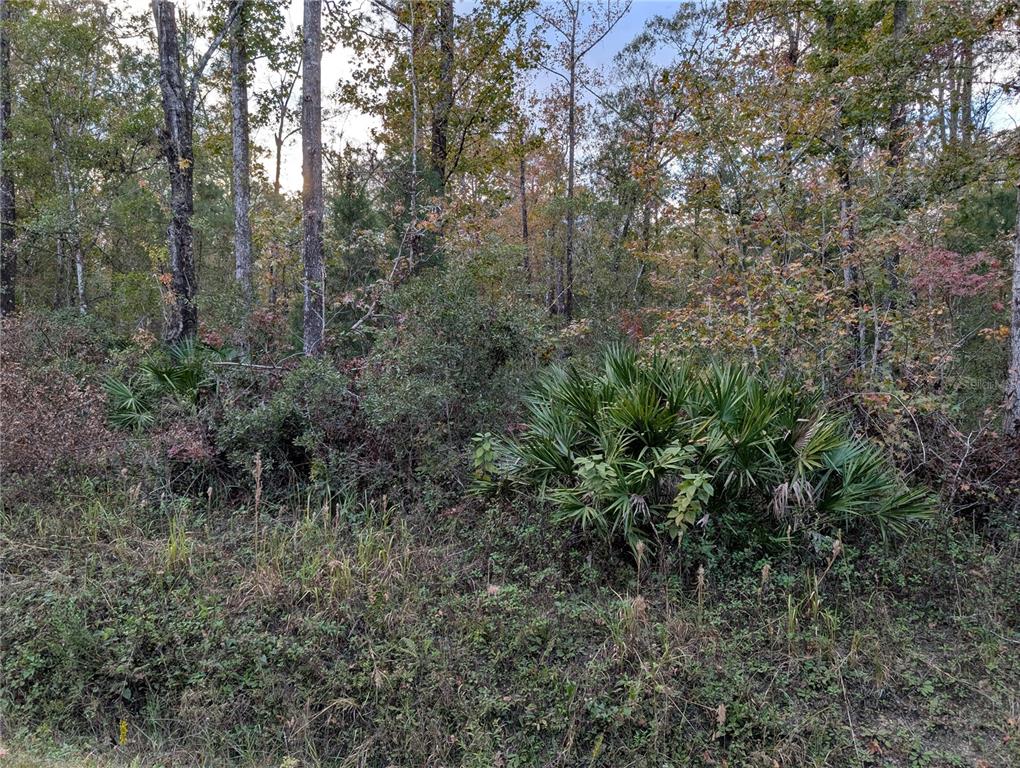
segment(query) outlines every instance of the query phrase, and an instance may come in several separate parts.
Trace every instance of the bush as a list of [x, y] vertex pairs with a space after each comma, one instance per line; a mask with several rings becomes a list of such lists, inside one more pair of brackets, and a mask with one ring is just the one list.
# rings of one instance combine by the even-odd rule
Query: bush
[[6, 505], [25, 494], [12, 492], [17, 485], [26, 493], [48, 494], [56, 477], [79, 471], [98, 472], [108, 470], [122, 447], [122, 442], [104, 423], [104, 399], [102, 391], [90, 382], [90, 374], [104, 360], [103, 333], [97, 324], [74, 320], [63, 325], [59, 316], [30, 313], [18, 318], [5, 318], [0, 326], [0, 403], [0, 468]]
[[219, 352], [202, 346], [189, 339], [152, 351], [139, 364], [137, 373], [126, 380], [109, 377], [103, 382], [109, 399], [109, 422], [118, 428], [142, 431], [153, 425], [158, 402], [165, 398], [177, 398], [193, 405], [198, 403], [200, 396], [215, 384], [209, 363], [212, 358], [224, 356]]
[[363, 397], [362, 404], [368, 424], [393, 448], [396, 466], [411, 466], [441, 484], [459, 471], [463, 458], [462, 446], [473, 432], [506, 416], [531, 369], [541, 323], [534, 312], [488, 296], [470, 276], [433, 270], [411, 281], [394, 294], [387, 309], [397, 322], [378, 336], [359, 382]]
[[254, 456], [260, 453], [268, 484], [283, 484], [308, 477], [326, 467], [336, 467], [339, 452], [350, 446], [355, 416], [356, 399], [349, 379], [325, 361], [307, 358], [285, 376], [266, 401], [253, 406], [247, 405], [228, 408], [216, 428], [216, 443], [233, 470], [247, 474], [250, 470]]
[[644, 364], [626, 347], [611, 349], [600, 373], [588, 374], [575, 369], [554, 368], [527, 399], [530, 417], [522, 437], [488, 445], [481, 439], [475, 456], [480, 477], [498, 475], [534, 490], [555, 504], [559, 518], [629, 544], [638, 554], [666, 541], [715, 530], [727, 544], [768, 543], [796, 532], [834, 534], [862, 524], [874, 524], [884, 533], [902, 533], [934, 511], [925, 492], [907, 488], [877, 448], [850, 434], [843, 420], [823, 410], [817, 398], [786, 382], [767, 381], [733, 365], [715, 365], [701, 371], [657, 357]]

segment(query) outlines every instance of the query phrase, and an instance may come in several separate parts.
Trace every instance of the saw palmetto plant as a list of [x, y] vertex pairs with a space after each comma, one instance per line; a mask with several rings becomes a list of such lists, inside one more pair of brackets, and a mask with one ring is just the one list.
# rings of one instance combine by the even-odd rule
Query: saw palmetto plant
[[818, 397], [788, 382], [765, 379], [738, 365], [721, 364], [699, 369], [663, 358], [641, 361], [633, 350], [622, 346], [608, 350], [601, 371], [590, 373], [571, 368], [552, 368], [528, 396], [526, 429], [519, 437], [499, 441], [487, 436], [484, 454], [489, 465], [480, 476], [502, 479], [553, 502], [557, 517], [643, 550], [687, 536], [735, 514], [758, 529], [747, 534], [781, 536], [797, 531], [836, 533], [863, 525], [875, 525], [883, 535], [903, 532], [932, 513], [933, 505], [925, 491], [908, 487], [876, 446], [853, 434], [841, 417], [825, 410]]

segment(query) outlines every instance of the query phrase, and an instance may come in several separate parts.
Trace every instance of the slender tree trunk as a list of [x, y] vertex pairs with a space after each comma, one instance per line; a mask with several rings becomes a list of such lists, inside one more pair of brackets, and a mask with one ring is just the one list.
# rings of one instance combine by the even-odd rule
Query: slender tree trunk
[[77, 191], [67, 152], [61, 145], [54, 136], [54, 149], [60, 154], [68, 200], [68, 210], [71, 228], [69, 241], [74, 259], [78, 310], [81, 315], [87, 314], [86, 288], [85, 284], [86, 276], [85, 254], [82, 244], [82, 229], [79, 212]]
[[[906, 138], [904, 134], [906, 125], [907, 101], [905, 93], [906, 75], [903, 71], [902, 53], [901, 49], [906, 30], [908, 7], [907, 0], [895, 0], [893, 8], [893, 33], [894, 56], [893, 91], [891, 95], [888, 131], [888, 167], [892, 177], [890, 185], [891, 190], [890, 199], [897, 210], [900, 206], [899, 193], [901, 187], [899, 170], [905, 151]], [[897, 246], [892, 242], [883, 258], [883, 267], [886, 274], [886, 290], [883, 299], [883, 308], [887, 316], [896, 308], [899, 285], [899, 272], [900, 254]], [[887, 319], [881, 334], [875, 333], [875, 364], [891, 343], [891, 329]]]
[[893, 37], [895, 69], [893, 76], [893, 93], [890, 102], [889, 131], [888, 147], [890, 167], [895, 168], [901, 164], [905, 148], [905, 131], [907, 112], [907, 102], [904, 92], [906, 77], [903, 67], [901, 46], [906, 30], [908, 7], [907, 0], [896, 0], [893, 9]]
[[961, 139], [963, 147], [970, 147], [972, 143], [974, 126], [973, 121], [973, 84], [974, 66], [973, 45], [968, 39], [962, 44], [960, 80]]
[[241, 290], [246, 306], [249, 310], [253, 299], [252, 280], [252, 235], [250, 219], [250, 159], [247, 81], [248, 73], [247, 51], [245, 45], [242, 0], [230, 0], [238, 19], [230, 42], [232, 128], [232, 173], [234, 225], [235, 279]]
[[[865, 326], [862, 311], [862, 302], [859, 271], [855, 262], [855, 228], [853, 217], [851, 196], [852, 186], [849, 167], [843, 167], [840, 172], [840, 183], [841, 193], [839, 215], [841, 235], [841, 260], [843, 269], [844, 285], [855, 313], [856, 323], [852, 356], [854, 369], [864, 366]], [[849, 160], [844, 160], [844, 165]]]
[[302, 245], [304, 302], [303, 309], [303, 350], [305, 355], [312, 356], [320, 354], [324, 346], [325, 318], [323, 246], [323, 200], [321, 122], [321, 0], [304, 0], [302, 106], [301, 125], [303, 168], [302, 215], [303, 223], [303, 241]]
[[939, 130], [940, 148], [945, 149], [948, 142], [948, 135], [946, 99], [945, 90], [946, 92], [944, 73], [940, 72], [938, 75], [937, 88], [937, 99], [939, 118], [938, 124]]
[[526, 276], [530, 279], [531, 271], [528, 247], [529, 243], [528, 212], [526, 190], [526, 157], [523, 149], [519, 159], [519, 189], [521, 220], [521, 236], [523, 248], [523, 268]]
[[279, 196], [281, 189], [281, 173], [282, 159], [283, 137], [278, 135], [274, 137], [275, 145], [275, 153], [274, 174], [273, 187], [275, 195]]
[[576, 224], [576, 214], [574, 204], [576, 123], [576, 74], [577, 64], [575, 49], [577, 14], [573, 14], [573, 25], [570, 43], [570, 55], [567, 134], [568, 143], [567, 194], [567, 211], [565, 245], [565, 276], [563, 265], [559, 269], [557, 275], [559, 283], [557, 297], [557, 312], [568, 320], [572, 317], [573, 301], [574, 244]]
[[436, 194], [441, 197], [445, 195], [448, 155], [448, 136], [449, 118], [453, 103], [454, 41], [454, 0], [436, 0], [439, 4], [439, 15], [437, 32], [440, 51], [439, 77], [436, 103], [433, 109], [431, 131], [431, 172], [433, 176]]
[[949, 78], [949, 109], [948, 132], [950, 144], [955, 144], [959, 141], [960, 87], [960, 66], [958, 60], [958, 55], [955, 44], [950, 49], [950, 57], [948, 70]]
[[10, 169], [11, 161], [10, 155], [11, 135], [9, 124], [12, 112], [12, 86], [10, 72], [10, 44], [9, 29], [13, 16], [9, 0], [0, 0], [0, 317], [13, 313], [16, 307], [15, 295], [17, 264], [16, 253], [14, 249], [16, 211], [15, 206], [15, 188], [13, 176]]
[[78, 307], [79, 313], [84, 316], [87, 312], [87, 305], [85, 287], [85, 256], [80, 237], [76, 232], [72, 241], [74, 254]]
[[1006, 397], [1006, 414], [1004, 430], [1009, 435], [1020, 435], [1020, 180], [1017, 184], [1017, 215], [1014, 242], [1011, 299], [1010, 352], [1010, 363], [1007, 380]]

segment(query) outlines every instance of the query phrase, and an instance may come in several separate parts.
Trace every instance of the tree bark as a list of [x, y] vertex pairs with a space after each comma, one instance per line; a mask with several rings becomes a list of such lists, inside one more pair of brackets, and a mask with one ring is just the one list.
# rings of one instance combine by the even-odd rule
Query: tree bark
[[10, 168], [11, 134], [9, 124], [12, 112], [12, 86], [10, 72], [10, 43], [9, 28], [13, 15], [8, 0], [0, 0], [0, 317], [14, 313], [16, 306], [15, 297], [17, 262], [14, 246], [16, 213], [14, 180]]
[[903, 92], [906, 79], [903, 69], [901, 47], [906, 30], [908, 7], [907, 0], [896, 0], [893, 9], [893, 34], [894, 57], [893, 90], [890, 106], [888, 150], [890, 167], [895, 168], [901, 164], [905, 147], [905, 131], [907, 112], [907, 101]]
[[1007, 378], [1006, 399], [1006, 414], [1004, 428], [1005, 433], [1014, 436], [1020, 435], [1020, 180], [1017, 184], [1017, 204], [1016, 225], [1014, 238], [1011, 303], [1010, 346], [1010, 364]]
[[302, 105], [301, 126], [303, 170], [302, 213], [303, 225], [303, 240], [302, 244], [304, 305], [303, 310], [303, 350], [305, 355], [312, 356], [320, 354], [324, 345], [325, 306], [324, 301], [322, 150], [321, 141], [321, 0], [304, 0]]
[[962, 45], [960, 77], [961, 81], [960, 94], [961, 118], [961, 139], [963, 147], [968, 148], [972, 145], [974, 127], [973, 118], [973, 86], [974, 66], [973, 43], [969, 40], [965, 40]]
[[436, 194], [441, 197], [445, 196], [447, 168], [449, 119], [453, 104], [454, 38], [454, 0], [437, 0], [440, 4], [437, 33], [440, 51], [439, 77], [436, 103], [433, 109], [431, 131], [431, 170], [434, 180]]
[[235, 279], [241, 290], [246, 307], [250, 309], [253, 297], [252, 282], [252, 235], [250, 219], [250, 157], [247, 80], [248, 74], [248, 61], [244, 38], [243, 0], [230, 0], [238, 19], [230, 42], [232, 129], [232, 173], [234, 225]]
[[206, 65], [226, 35], [230, 33], [237, 16], [237, 8], [232, 8], [222, 30], [213, 41], [192, 72], [190, 82], [185, 82], [182, 68], [174, 2], [170, 0], [154, 0], [160, 70], [160, 85], [165, 123], [160, 138], [169, 173], [171, 218], [168, 230], [168, 247], [172, 276], [173, 312], [163, 336], [169, 342], [195, 337], [199, 326], [196, 301], [197, 285], [192, 224], [193, 205], [193, 114], [197, 84]]
[[528, 212], [526, 190], [526, 157], [523, 149], [519, 159], [519, 190], [521, 217], [521, 234], [523, 249], [523, 267], [525, 274], [530, 280], [531, 272], [530, 261], [528, 249], [529, 243]]
[[161, 142], [169, 173], [171, 192], [170, 196], [171, 220], [168, 230], [168, 244], [172, 278], [171, 283], [174, 311], [164, 335], [169, 342], [193, 337], [197, 334], [198, 321], [195, 300], [197, 285], [195, 270], [191, 219], [193, 214], [193, 109], [181, 69], [179, 43], [174, 3], [167, 0], [158, 0], [155, 7], [160, 67], [160, 84], [165, 124], [161, 133]]
[[568, 142], [567, 193], [567, 213], [565, 243], [565, 274], [561, 278], [562, 268], [558, 272], [557, 313], [569, 320], [571, 319], [573, 306], [573, 269], [576, 216], [574, 205], [576, 124], [576, 72], [577, 68], [576, 45], [576, 35], [579, 11], [575, 10], [572, 15], [570, 44], [567, 136]]
[[[893, 45], [894, 67], [887, 140], [888, 154], [887, 164], [892, 176], [890, 201], [898, 210], [901, 204], [900, 193], [902, 187], [899, 171], [905, 152], [906, 139], [905, 134], [907, 111], [907, 101], [905, 93], [906, 77], [901, 50], [906, 30], [908, 7], [907, 0], [895, 0], [893, 8]], [[882, 304], [887, 317], [896, 307], [899, 284], [900, 253], [896, 244], [890, 244], [883, 258], [883, 268], [885, 272], [887, 285]], [[876, 332], [875, 363], [880, 353], [884, 354], [891, 341], [891, 330], [887, 321], [880, 335]]]

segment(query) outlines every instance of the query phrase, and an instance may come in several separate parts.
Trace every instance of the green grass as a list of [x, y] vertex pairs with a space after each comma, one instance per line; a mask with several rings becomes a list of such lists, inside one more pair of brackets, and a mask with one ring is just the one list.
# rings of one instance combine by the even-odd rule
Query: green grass
[[[1020, 661], [1016, 652], [1020, 573], [1017, 540], [992, 540], [947, 521], [893, 550], [849, 551], [814, 561], [760, 561], [736, 555], [686, 579], [645, 564], [640, 572], [609, 550], [594, 549], [536, 508], [469, 501], [428, 521], [382, 502], [297, 499], [289, 506], [263, 508], [256, 541], [252, 510], [141, 495], [119, 482], [106, 489], [89, 485], [63, 498], [63, 508], [5, 510], [4, 538], [5, 598], [1, 606], [4, 740], [22, 765], [195, 765], [279, 765], [290, 759], [300, 765], [599, 766], [765, 765], [846, 766], [1007, 765], [1019, 760]], [[118, 746], [120, 721], [128, 723], [126, 745]]]

